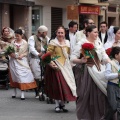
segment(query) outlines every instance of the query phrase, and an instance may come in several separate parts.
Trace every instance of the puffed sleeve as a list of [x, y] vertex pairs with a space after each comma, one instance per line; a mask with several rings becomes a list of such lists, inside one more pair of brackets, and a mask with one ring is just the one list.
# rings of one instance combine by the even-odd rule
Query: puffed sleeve
[[105, 49], [103, 47], [102, 56], [103, 54], [102, 59], [104, 61], [105, 61], [109, 58], [107, 54], [106, 53]]
[[24, 39], [24, 49], [22, 54], [25, 56], [29, 55], [28, 54], [28, 44]]
[[109, 58], [108, 55], [107, 55], [102, 43], [99, 41], [98, 41], [95, 43], [97, 47], [95, 48], [99, 59], [101, 61], [105, 61]]
[[51, 44], [48, 44], [47, 52], [51, 52], [49, 53], [54, 54], [54, 48], [55, 46]]
[[71, 55], [70, 56], [70, 60], [72, 63], [74, 59], [76, 59], [80, 58], [80, 54], [81, 44], [79, 41], [74, 48], [74, 49]]

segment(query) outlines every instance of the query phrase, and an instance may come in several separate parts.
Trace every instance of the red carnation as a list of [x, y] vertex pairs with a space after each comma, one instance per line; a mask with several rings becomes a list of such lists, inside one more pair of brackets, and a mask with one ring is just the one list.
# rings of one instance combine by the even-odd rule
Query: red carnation
[[108, 56], [110, 56], [112, 49], [113, 48], [109, 48], [105, 50], [107, 51], [106, 52]]
[[94, 58], [94, 57], [90, 51], [93, 50], [94, 50], [94, 45], [90, 43], [84, 43], [82, 46], [81, 52], [85, 58]]
[[85, 43], [82, 45], [82, 49], [89, 51], [94, 49], [94, 45], [90, 43]]
[[44, 64], [48, 64], [52, 61], [54, 61], [60, 57], [61, 56], [57, 56], [51, 57], [51, 53], [49, 52], [45, 53], [47, 54], [42, 55], [41, 59], [43, 63]]
[[41, 59], [44, 61], [44, 59], [48, 58], [46, 57], [51, 57], [51, 53], [49, 52], [45, 53], [47, 54], [42, 55]]

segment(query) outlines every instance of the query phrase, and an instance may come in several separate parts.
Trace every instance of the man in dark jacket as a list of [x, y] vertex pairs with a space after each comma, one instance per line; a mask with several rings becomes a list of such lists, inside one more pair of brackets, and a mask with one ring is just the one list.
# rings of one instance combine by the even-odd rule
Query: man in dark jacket
[[107, 41], [108, 37], [107, 30], [107, 23], [104, 21], [100, 23], [100, 27], [99, 36], [100, 39], [103, 44], [104, 45]]
[[66, 30], [66, 33], [65, 38], [70, 41], [71, 51], [73, 50], [76, 43], [76, 38], [75, 33], [77, 32], [78, 26], [77, 22], [73, 21], [72, 21], [68, 24], [69, 28], [70, 29]]

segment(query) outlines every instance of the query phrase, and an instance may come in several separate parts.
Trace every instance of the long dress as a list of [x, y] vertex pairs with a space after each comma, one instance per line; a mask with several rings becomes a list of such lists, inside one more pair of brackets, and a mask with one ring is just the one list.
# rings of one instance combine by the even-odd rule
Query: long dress
[[[98, 78], [102, 77], [100, 76], [101, 72], [104, 76], [104, 72], [105, 68], [103, 67], [102, 69], [101, 60], [105, 59], [109, 58], [108, 57], [105, 52], [105, 51], [102, 46], [102, 45], [103, 44], [98, 41], [96, 41], [95, 44], [95, 51], [91, 51], [91, 52], [94, 57], [94, 61], [92, 58], [88, 58], [87, 63], [85, 64], [76, 64], [73, 68], [74, 73], [76, 81], [77, 87], [77, 92], [78, 98], [76, 104], [77, 120], [102, 120], [106, 112], [106, 86], [102, 83], [105, 82], [106, 82], [105, 84], [107, 84], [107, 81], [108, 80], [104, 81]], [[75, 51], [72, 53], [71, 57], [71, 61], [75, 60], [74, 59], [82, 57], [80, 52], [81, 46], [82, 44], [87, 42], [88, 43], [87, 39], [84, 39], [84, 41], [80, 41], [76, 47]], [[93, 72], [94, 74], [91, 73]], [[97, 73], [94, 73], [95, 72]]]
[[56, 63], [60, 70], [58, 71], [57, 71], [53, 69], [48, 65], [47, 67], [46, 65], [45, 76], [45, 87], [46, 85], [45, 91], [48, 97], [58, 100], [67, 101], [75, 101], [76, 99], [76, 86], [74, 76], [73, 74], [71, 65], [69, 59], [68, 54], [70, 51], [70, 44], [68, 40], [66, 40], [66, 44], [64, 45], [60, 45], [57, 39], [53, 40], [51, 40], [48, 46], [48, 50], [47, 51], [51, 52], [53, 58], [55, 56], [60, 56], [57, 60], [53, 61]]
[[10, 71], [12, 79], [10, 81], [10, 85], [13, 87], [21, 89], [19, 90], [24, 90], [36, 88], [37, 86], [30, 68], [28, 62], [27, 57], [28, 49], [28, 45], [26, 41], [24, 40], [23, 39], [21, 44], [18, 44], [14, 41], [12, 41], [11, 45], [14, 47], [15, 51], [15, 53], [19, 55], [23, 54], [26, 56], [21, 59], [22, 60], [16, 59], [11, 57], [9, 63]]

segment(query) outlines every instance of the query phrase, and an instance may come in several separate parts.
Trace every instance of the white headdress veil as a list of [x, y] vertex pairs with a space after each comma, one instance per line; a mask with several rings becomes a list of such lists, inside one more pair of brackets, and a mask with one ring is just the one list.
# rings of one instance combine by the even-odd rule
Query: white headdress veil
[[10, 28], [9, 27], [10, 32], [10, 36], [15, 37], [14, 30]]
[[108, 33], [108, 38], [106, 43], [104, 45], [105, 50], [106, 49], [111, 48], [114, 42], [115, 42], [115, 38], [114, 29], [115, 26], [110, 26], [110, 28], [108, 30], [107, 35]]

